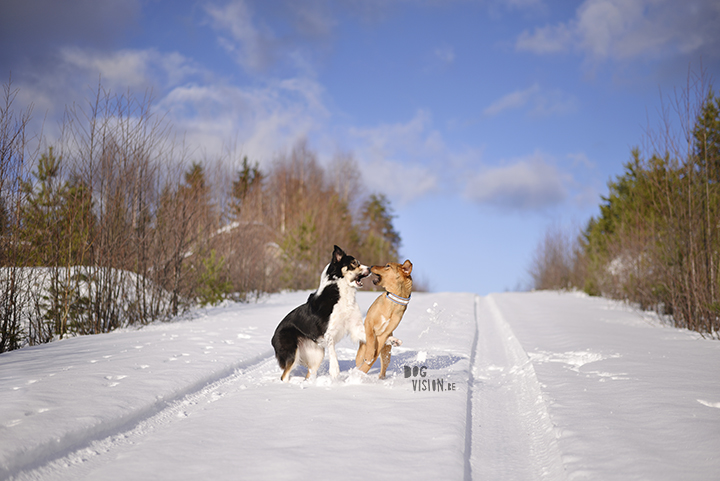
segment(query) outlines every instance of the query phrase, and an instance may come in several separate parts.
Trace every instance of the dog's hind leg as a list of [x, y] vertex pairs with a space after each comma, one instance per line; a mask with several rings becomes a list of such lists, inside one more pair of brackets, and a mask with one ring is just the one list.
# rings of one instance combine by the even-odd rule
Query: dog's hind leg
[[280, 379], [284, 382], [288, 382], [290, 375], [292, 371], [296, 366], [298, 362], [299, 358], [299, 346], [291, 362], [287, 362], [284, 368], [283, 372]]
[[305, 379], [314, 379], [317, 375], [317, 373], [324, 357], [324, 349], [315, 342], [308, 339], [304, 339], [299, 344], [299, 356], [303, 365], [307, 367], [308, 371]]

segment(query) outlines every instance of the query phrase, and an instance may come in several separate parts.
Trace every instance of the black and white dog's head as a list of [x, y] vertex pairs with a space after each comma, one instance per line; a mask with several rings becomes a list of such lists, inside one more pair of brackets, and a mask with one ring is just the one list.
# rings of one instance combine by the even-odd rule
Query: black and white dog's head
[[331, 261], [324, 273], [328, 281], [335, 281], [344, 280], [353, 287], [357, 288], [362, 287], [362, 279], [366, 277], [370, 274], [370, 270], [367, 266], [363, 265], [353, 257], [348, 255], [339, 247], [335, 244]]

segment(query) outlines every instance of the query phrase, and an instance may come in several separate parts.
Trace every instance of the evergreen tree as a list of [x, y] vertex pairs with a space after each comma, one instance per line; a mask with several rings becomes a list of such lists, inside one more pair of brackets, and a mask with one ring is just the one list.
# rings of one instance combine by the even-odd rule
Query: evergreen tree
[[391, 261], [398, 262], [399, 248], [401, 241], [400, 235], [395, 229], [392, 221], [395, 216], [391, 212], [390, 202], [384, 194], [372, 194], [364, 204], [361, 211], [360, 228], [362, 242], [361, 251], [361, 259], [369, 265], [378, 264], [384, 264]]
[[252, 165], [248, 162], [247, 155], [243, 160], [242, 168], [239, 170], [237, 180], [234, 180], [232, 186], [232, 194], [234, 198], [241, 202], [253, 189], [260, 185], [263, 179], [263, 175], [260, 170], [257, 162]]
[[705, 171], [707, 178], [716, 182], [720, 182], [720, 97], [716, 97], [714, 93], [710, 91], [706, 100], [696, 121], [693, 132], [694, 142], [694, 152], [700, 169]]
[[315, 262], [314, 255], [318, 249], [317, 229], [316, 220], [312, 212], [307, 212], [297, 224], [284, 236], [281, 246], [288, 260], [283, 268], [282, 283], [289, 288], [298, 289], [309, 289], [315, 287], [317, 282], [317, 262]]
[[217, 304], [227, 297], [232, 289], [232, 283], [228, 281], [225, 275], [225, 260], [223, 256], [218, 257], [215, 249], [211, 249], [210, 254], [203, 259], [202, 264], [203, 269], [200, 277], [200, 281], [198, 289], [198, 298], [200, 305], [204, 306]]
[[92, 198], [88, 186], [76, 177], [69, 182], [62, 180], [60, 173], [62, 159], [54, 155], [53, 148], [49, 147], [48, 152], [41, 156], [36, 170], [32, 175], [36, 181], [22, 184], [27, 199], [21, 211], [22, 225], [22, 237], [30, 249], [30, 262], [37, 265], [52, 266], [66, 266], [84, 263], [84, 255], [89, 246], [92, 227], [94, 223], [92, 208]]

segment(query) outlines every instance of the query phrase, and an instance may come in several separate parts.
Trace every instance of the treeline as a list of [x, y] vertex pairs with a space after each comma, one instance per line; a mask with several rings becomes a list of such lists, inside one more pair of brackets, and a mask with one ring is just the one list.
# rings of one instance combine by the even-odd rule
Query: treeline
[[338, 244], [368, 265], [397, 259], [400, 237], [394, 228], [390, 203], [383, 195], [367, 195], [355, 162], [349, 155], [339, 155], [325, 168], [303, 141], [262, 169], [257, 161], [227, 157], [211, 160], [194, 158], [187, 147], [173, 137], [171, 127], [153, 111], [151, 98], [112, 94], [100, 88], [86, 108], [68, 108], [61, 126], [62, 135], [54, 145], [31, 150], [30, 145], [42, 145], [40, 134], [27, 132], [33, 109], [15, 109], [16, 92], [6, 83], [0, 108], [0, 352], [74, 335], [107, 332], [117, 328], [169, 318], [196, 304], [212, 304], [227, 298], [245, 300], [271, 291], [316, 288], [321, 270], [329, 260], [333, 244]]
[[653, 309], [673, 320], [676, 326], [693, 330], [712, 337], [719, 337], [720, 311], [720, 102], [720, 97], [699, 80], [679, 95], [668, 112], [675, 112], [677, 118], [664, 118], [664, 128], [649, 137], [649, 154], [634, 148], [622, 174], [608, 184], [609, 192], [602, 200], [599, 215], [591, 219], [579, 236], [569, 235], [557, 228], [550, 229], [538, 248], [531, 272], [537, 289], [578, 288], [590, 294], [626, 300], [646, 309]]

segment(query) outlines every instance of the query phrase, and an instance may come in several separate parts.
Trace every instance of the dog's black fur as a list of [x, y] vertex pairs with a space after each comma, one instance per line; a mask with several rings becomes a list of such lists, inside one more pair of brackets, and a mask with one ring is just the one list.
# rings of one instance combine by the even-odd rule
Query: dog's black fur
[[287, 381], [291, 370], [298, 362], [308, 367], [308, 377], [315, 374], [324, 355], [324, 347], [330, 348], [331, 375], [337, 375], [333, 370], [333, 363], [338, 366], [333, 344], [339, 341], [345, 334], [350, 333], [355, 337], [365, 333], [360, 312], [355, 300], [355, 288], [361, 286], [361, 279], [369, 274], [368, 268], [362, 265], [353, 257], [348, 255], [335, 245], [331, 261], [323, 272], [318, 289], [309, 296], [307, 302], [291, 311], [278, 325], [271, 341], [279, 364], [283, 371], [282, 380]]

